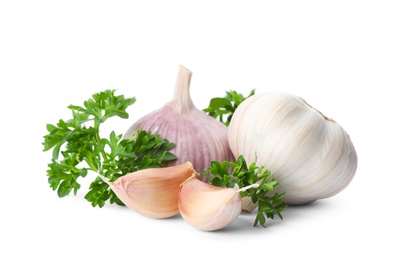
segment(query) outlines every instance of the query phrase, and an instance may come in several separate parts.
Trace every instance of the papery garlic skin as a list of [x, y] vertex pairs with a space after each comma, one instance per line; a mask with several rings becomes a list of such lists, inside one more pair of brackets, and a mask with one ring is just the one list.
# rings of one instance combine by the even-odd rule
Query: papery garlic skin
[[[180, 65], [178, 73], [173, 100], [167, 103], [161, 108], [146, 115], [135, 122], [127, 131], [123, 137], [128, 139], [140, 129], [147, 131], [151, 130], [155, 134], [159, 134], [161, 138], [166, 139], [175, 144], [174, 148], [170, 150], [179, 159], [169, 162], [168, 166], [175, 165], [189, 161], [193, 164], [196, 171], [201, 172], [206, 168], [210, 166], [211, 161], [233, 161], [234, 157], [229, 147], [228, 138], [228, 130], [226, 126], [204, 112], [196, 108], [191, 99], [189, 90], [192, 72]], [[207, 181], [207, 178], [202, 176], [202, 180]]]
[[184, 220], [196, 228], [203, 231], [213, 231], [225, 228], [235, 220], [241, 212], [242, 203], [242, 199], [238, 191], [230, 188], [218, 187], [201, 181], [195, 177], [193, 177], [184, 182], [181, 186], [179, 197], [179, 207], [180, 213]]
[[192, 165], [189, 161], [175, 166], [159, 168], [152, 168], [140, 170], [123, 176], [113, 182], [107, 182], [117, 196], [125, 205], [143, 216], [153, 218], [166, 218], [174, 216], [179, 213], [178, 204], [178, 198], [179, 186], [195, 172]]
[[309, 105], [300, 97], [287, 93], [264, 93], [255, 95], [242, 102], [233, 115], [229, 127], [229, 144], [235, 157], [242, 155], [250, 163], [255, 162], [269, 169], [272, 177], [280, 183], [275, 192], [285, 192], [285, 202], [289, 205], [307, 204], [316, 200], [330, 197], [338, 193], [348, 186], [355, 174], [357, 166], [357, 155], [350, 137], [338, 123], [327, 117]]

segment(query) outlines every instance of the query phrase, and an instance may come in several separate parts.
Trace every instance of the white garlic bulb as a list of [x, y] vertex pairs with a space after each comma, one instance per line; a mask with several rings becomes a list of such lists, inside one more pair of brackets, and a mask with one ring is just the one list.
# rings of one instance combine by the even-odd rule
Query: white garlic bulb
[[[285, 202], [289, 205], [307, 204], [316, 200], [330, 197], [340, 192], [350, 183], [354, 176], [357, 166], [357, 155], [350, 137], [338, 123], [324, 115], [309, 105], [300, 97], [286, 93], [264, 93], [255, 95], [242, 102], [233, 115], [229, 128], [229, 144], [236, 158], [241, 154], [250, 163], [255, 162], [259, 165], [263, 165], [270, 170], [271, 176], [280, 183], [275, 192], [285, 192]], [[256, 206], [245, 200], [243, 209], [250, 211]]]
[[[228, 130], [226, 126], [204, 112], [196, 108], [191, 99], [189, 90], [192, 72], [183, 66], [179, 66], [178, 74], [173, 99], [161, 108], [146, 115], [135, 122], [127, 131], [123, 137], [128, 139], [140, 129], [147, 131], [151, 130], [155, 134], [159, 134], [162, 138], [175, 143], [175, 147], [171, 151], [178, 159], [170, 162], [168, 166], [180, 164], [189, 161], [193, 164], [196, 171], [199, 172], [210, 166], [210, 161], [230, 161], [234, 160], [233, 154], [230, 150], [228, 142]], [[202, 176], [200, 180], [207, 181], [206, 177]]]

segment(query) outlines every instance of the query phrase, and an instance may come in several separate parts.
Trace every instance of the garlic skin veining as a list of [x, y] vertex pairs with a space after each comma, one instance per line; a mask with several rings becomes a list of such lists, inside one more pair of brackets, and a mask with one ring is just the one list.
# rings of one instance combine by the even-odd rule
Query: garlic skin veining
[[166, 218], [174, 216], [179, 213], [178, 204], [178, 198], [179, 186], [195, 172], [191, 163], [186, 161], [185, 163], [170, 167], [156, 168], [149, 168], [130, 173], [119, 178], [115, 182], [110, 182], [101, 176], [101, 177], [111, 188], [122, 202], [129, 208], [146, 217], [153, 218]]
[[242, 199], [238, 190], [216, 186], [203, 182], [197, 178], [199, 174], [195, 174], [187, 179], [181, 186], [179, 194], [179, 207], [180, 213], [184, 220], [196, 228], [203, 231], [214, 231], [224, 228], [233, 222], [238, 217], [241, 212], [242, 203]]
[[[228, 137], [231, 149], [235, 156], [243, 155], [248, 163], [255, 162], [259, 165], [263, 165], [280, 184], [276, 189], [278, 193], [285, 192], [285, 202], [289, 205], [307, 204], [316, 200], [330, 197], [338, 193], [348, 186], [355, 174], [357, 166], [357, 155], [350, 137], [340, 125], [309, 105], [300, 97], [287, 93], [263, 93], [254, 95], [242, 102], [235, 112], [231, 120]], [[243, 201], [243, 209], [251, 211], [256, 207], [248, 201]]]
[[[192, 72], [183, 66], [179, 67], [173, 99], [161, 108], [146, 115], [135, 122], [122, 137], [128, 139], [140, 129], [147, 131], [151, 130], [153, 134], [159, 134], [162, 138], [176, 144], [174, 148], [170, 150], [178, 159], [170, 162], [168, 166], [175, 165], [189, 161], [193, 164], [196, 171], [199, 172], [210, 166], [210, 162], [214, 160], [219, 161], [233, 161], [234, 157], [229, 147], [228, 138], [228, 131], [227, 127], [217, 120], [196, 108], [190, 96], [189, 90], [192, 74]], [[202, 180], [207, 181], [206, 177], [202, 177]]]

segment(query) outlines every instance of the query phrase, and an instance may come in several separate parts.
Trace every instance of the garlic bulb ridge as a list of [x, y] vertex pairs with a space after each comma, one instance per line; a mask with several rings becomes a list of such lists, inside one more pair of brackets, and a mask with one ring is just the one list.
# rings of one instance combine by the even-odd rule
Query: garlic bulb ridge
[[[171, 151], [179, 159], [170, 162], [168, 166], [175, 165], [189, 161], [193, 164], [196, 171], [200, 172], [210, 165], [211, 160], [222, 161], [226, 160], [230, 162], [234, 158], [229, 146], [227, 132], [227, 127], [220, 122], [195, 107], [191, 98], [189, 90], [192, 74], [193, 73], [186, 68], [180, 65], [177, 77], [173, 99], [163, 106], [163, 107], [144, 116], [135, 122], [127, 131], [124, 135], [124, 138], [129, 138], [140, 129], [147, 131], [151, 130], [155, 134], [160, 134], [161, 137], [175, 143], [175, 147]], [[203, 176], [201, 180], [207, 180]]]

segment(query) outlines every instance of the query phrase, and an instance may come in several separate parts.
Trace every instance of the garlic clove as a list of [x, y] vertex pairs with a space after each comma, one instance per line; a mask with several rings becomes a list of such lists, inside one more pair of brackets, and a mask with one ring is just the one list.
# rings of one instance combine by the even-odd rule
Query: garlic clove
[[[162, 107], [145, 115], [132, 124], [122, 138], [128, 139], [140, 129], [157, 134], [175, 144], [175, 147], [169, 151], [176, 155], [177, 159], [168, 163], [167, 166], [171, 166], [190, 161], [197, 172], [201, 172], [206, 168], [210, 166], [211, 161], [233, 161], [234, 157], [230, 149], [228, 141], [228, 128], [223, 124], [201, 110], [197, 109], [192, 100], [190, 94], [190, 87], [192, 72], [180, 64], [178, 71], [173, 98]], [[207, 181], [207, 177], [201, 176], [201, 180]]]
[[174, 166], [159, 168], [152, 168], [140, 170], [123, 176], [113, 182], [109, 182], [105, 180], [121, 201], [128, 207], [140, 214], [147, 217], [154, 218], [166, 218], [171, 217], [179, 213], [178, 204], [178, 197], [179, 187], [191, 174], [195, 172], [191, 163], [189, 162], [188, 162]]
[[218, 187], [201, 181], [194, 175], [182, 184], [179, 195], [179, 211], [184, 220], [196, 228], [205, 231], [213, 231], [221, 229], [232, 223], [238, 216], [241, 212], [241, 207], [242, 199], [238, 191], [231, 188]]

